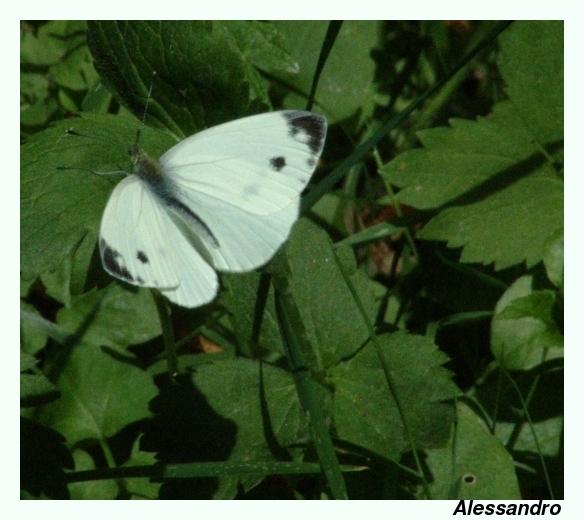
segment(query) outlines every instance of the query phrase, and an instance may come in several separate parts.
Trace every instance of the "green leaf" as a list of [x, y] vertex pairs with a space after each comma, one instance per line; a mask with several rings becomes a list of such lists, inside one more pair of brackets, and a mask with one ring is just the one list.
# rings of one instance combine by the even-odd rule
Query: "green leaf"
[[[411, 449], [400, 415], [387, 383], [373, 344], [369, 342], [361, 351], [350, 360], [340, 364], [330, 371], [330, 380], [334, 387], [334, 422], [338, 436], [342, 439], [363, 447], [386, 458], [397, 461], [403, 453]], [[455, 397], [459, 392], [448, 371], [441, 366], [449, 360], [430, 340], [424, 337], [399, 332], [377, 337], [396, 384], [395, 390], [398, 395], [418, 448], [444, 446], [454, 416], [452, 406], [443, 402]]]
[[543, 261], [549, 279], [556, 287], [563, 288], [564, 278], [564, 237], [563, 228], [550, 236], [546, 242], [545, 247]]
[[34, 34], [33, 29], [26, 26], [21, 26], [20, 58], [22, 63], [40, 66], [58, 63], [64, 54], [66, 49], [66, 42], [60, 37], [63, 33], [63, 26], [68, 22], [60, 21], [52, 21], [45, 24], [40, 27], [37, 34]]
[[57, 386], [62, 395], [60, 399], [42, 407], [39, 411], [39, 418], [43, 424], [54, 428], [66, 437], [70, 446], [86, 439], [96, 439], [103, 440], [116, 434], [124, 427], [149, 415], [148, 403], [156, 393], [156, 388], [148, 374], [135, 366], [115, 360], [99, 348], [88, 344], [78, 344], [71, 352], [57, 382]]
[[27, 407], [34, 406], [51, 401], [59, 397], [59, 393], [57, 389], [43, 374], [31, 373], [20, 373], [20, 403], [22, 407]]
[[57, 317], [57, 323], [64, 330], [78, 336], [77, 340], [99, 346], [106, 346], [123, 349], [130, 345], [142, 343], [157, 337], [161, 335], [161, 327], [153, 296], [149, 289], [138, 289], [115, 282], [103, 289], [91, 291], [77, 297], [72, 298], [71, 303], [59, 311]]
[[[472, 396], [480, 402], [482, 407], [495, 420], [494, 431], [499, 439], [516, 458], [522, 453], [538, 454], [538, 445], [542, 455], [549, 459], [562, 456], [563, 431], [564, 423], [562, 413], [564, 398], [564, 386], [563, 369], [540, 372], [523, 372], [515, 376], [518, 387], [524, 397], [529, 399], [528, 410], [532, 425], [529, 424], [516, 388], [512, 386], [507, 377], [498, 370], [492, 371], [486, 379], [473, 389]], [[535, 462], [536, 470], [540, 470], [539, 463]], [[537, 437], [537, 443], [534, 437], [534, 432]]]
[[[93, 481], [70, 483], [68, 486], [70, 494], [70, 498], [74, 500], [112, 500], [116, 498], [119, 492], [118, 486], [114, 480], [106, 479], [93, 480]], [[75, 470], [77, 471], [94, 469], [96, 466], [94, 461], [89, 453], [82, 449], [76, 449], [73, 453], [73, 457], [75, 464]]]
[[[346, 21], [341, 28], [321, 76], [316, 97], [316, 109], [326, 114], [331, 124], [354, 117], [361, 121], [372, 115], [375, 106], [376, 82], [376, 64], [371, 52], [381, 43], [383, 22], [375, 21]], [[286, 39], [286, 46], [292, 55], [298, 60], [299, 70], [276, 74], [277, 77], [299, 93], [287, 96], [285, 106], [296, 108], [305, 105], [309, 93], [321, 48], [327, 30], [328, 22], [303, 20], [301, 21], [283, 21], [275, 22], [276, 26]]]
[[82, 294], [84, 290], [90, 264], [95, 249], [96, 239], [94, 232], [89, 231], [83, 238], [77, 248], [73, 251], [72, 255], [68, 257], [54, 270], [42, 274], [41, 278], [47, 294], [56, 300], [64, 304], [69, 304], [72, 296], [76, 296]]
[[[306, 331], [308, 343], [312, 346], [311, 352], [305, 352], [309, 366], [314, 370], [325, 369], [336, 364], [340, 360], [354, 353], [369, 337], [368, 331], [334, 258], [335, 253], [330, 239], [324, 231], [306, 219], [301, 219], [296, 223], [286, 246], [273, 266], [274, 275], [284, 277], [287, 289], [299, 314], [290, 318], [301, 320], [301, 327]], [[367, 310], [371, 316], [375, 314], [377, 307], [377, 287], [361, 271], [357, 270], [353, 252], [348, 248], [341, 248], [337, 253], [351, 279], [356, 286]], [[329, 303], [323, 305], [323, 297]]]
[[[128, 148], [134, 141], [139, 122], [130, 119], [105, 115], [87, 114], [80, 118], [65, 120], [29, 139], [21, 148], [21, 269], [24, 277], [29, 278], [55, 269], [66, 259], [79, 244], [89, 230], [96, 234], [106, 202], [119, 176], [105, 175], [101, 176], [91, 172], [108, 172], [129, 169]], [[147, 129], [143, 134], [143, 147], [155, 158], [175, 143], [168, 135]]]
[[[446, 240], [450, 247], [463, 247], [461, 261], [466, 262], [494, 263], [498, 270], [524, 261], [531, 266], [542, 260], [546, 239], [563, 224], [563, 183], [558, 177], [555, 162], [560, 160], [562, 142], [558, 130], [557, 111], [545, 117], [537, 124], [525, 119], [517, 106], [526, 109], [524, 101], [516, 99], [523, 90], [532, 88], [526, 75], [510, 75], [508, 80], [510, 100], [496, 104], [488, 118], [480, 118], [476, 121], [452, 119], [449, 128], [436, 128], [420, 132], [419, 137], [424, 147], [403, 153], [383, 168], [385, 180], [401, 188], [397, 198], [400, 202], [422, 209], [438, 208], [439, 212], [420, 233], [420, 237], [429, 240]], [[538, 74], [538, 91], [554, 105], [562, 94], [562, 78], [545, 74], [557, 70], [550, 64], [562, 64], [562, 50], [557, 45], [557, 34], [546, 30], [534, 40], [520, 28], [523, 22], [517, 22], [506, 33], [519, 32], [507, 40], [504, 50], [508, 55], [524, 52], [528, 47], [534, 60], [529, 67]], [[539, 113], [540, 101], [530, 96], [532, 113]], [[535, 52], [535, 48], [546, 49], [545, 53]], [[543, 27], [549, 22], [535, 22]]]
[[[157, 499], [160, 487], [160, 483], [150, 481], [148, 478], [128, 478], [124, 479], [125, 490], [130, 494], [132, 499]], [[134, 443], [130, 457], [122, 467], [129, 467], [148, 465], [153, 465], [157, 462], [154, 454], [140, 450], [140, 446], [141, 438], [138, 438]]]
[[121, 103], [137, 116], [142, 117], [151, 84], [152, 98], [149, 104], [147, 119], [158, 126], [169, 129], [175, 136], [182, 138], [205, 128], [252, 113], [265, 110], [269, 107], [265, 84], [257, 72], [246, 59], [235, 38], [225, 27], [227, 22], [193, 21], [95, 21], [88, 24], [88, 43], [103, 82]]
[[[273, 456], [268, 446], [264, 433], [266, 426], [263, 421], [269, 420], [269, 427], [272, 431], [276, 442], [281, 446], [288, 446], [307, 435], [307, 425], [306, 418], [299, 404], [293, 379], [286, 371], [264, 364], [260, 376], [260, 363], [239, 359], [203, 365], [193, 375], [193, 382], [206, 398], [210, 406], [220, 415], [234, 422], [237, 426], [237, 439], [228, 460], [249, 461], [271, 460]], [[262, 412], [260, 380], [263, 383], [267, 409]], [[265, 413], [267, 417], [261, 417]]]
[[433, 476], [431, 488], [433, 498], [440, 499], [512, 500], [521, 498], [512, 458], [497, 438], [490, 434], [480, 419], [467, 407], [461, 404], [457, 407], [457, 422], [446, 447], [428, 450], [426, 462]]
[[553, 318], [553, 309], [555, 302], [555, 295], [549, 291], [537, 291], [534, 285], [534, 278], [530, 275], [525, 275], [514, 282], [503, 295], [495, 307], [495, 314], [491, 327], [491, 349], [499, 364], [509, 370], [526, 370], [537, 366], [545, 361], [563, 356], [563, 338]]
[[287, 51], [285, 38], [273, 22], [231, 20], [222, 23], [226, 30], [231, 33], [245, 58], [260, 70], [270, 73], [281, 72], [298, 73], [299, 65], [295, 58]]
[[93, 65], [89, 51], [86, 44], [74, 50], [67, 55], [67, 59], [59, 62], [51, 67], [50, 72], [55, 82], [62, 87], [75, 91], [89, 90], [97, 83], [98, 77]]
[[[235, 335], [242, 351], [250, 357], [254, 357], [261, 353], [254, 350], [258, 346], [262, 349], [284, 355], [283, 345], [277, 322], [274, 297], [274, 290], [272, 285], [264, 286], [270, 280], [258, 272], [248, 272], [250, 273], [223, 274], [221, 278], [224, 286], [223, 297]], [[263, 314], [259, 316], [259, 306], [258, 301], [266, 297], [266, 302]], [[258, 333], [256, 327], [260, 327], [258, 337], [253, 337]], [[258, 341], [256, 346], [253, 342]], [[267, 289], [267, 295], [264, 294]]]
[[563, 140], [563, 111], [564, 107], [563, 92], [563, 54], [564, 50], [563, 31], [563, 21], [522, 21], [515, 24], [501, 36], [500, 43], [499, 69], [506, 85], [506, 91], [529, 131], [539, 143], [545, 143]]
[[[178, 463], [204, 461], [259, 462], [278, 459], [289, 460], [288, 447], [307, 438], [307, 419], [298, 401], [294, 382], [290, 374], [279, 368], [266, 364], [240, 358], [231, 360], [212, 362], [198, 366], [192, 374], [184, 374], [164, 383], [158, 396], [151, 404], [155, 416], [143, 439], [141, 449], [157, 452], [157, 460], [166, 463]], [[176, 481], [165, 483], [161, 489], [161, 498], [212, 498], [233, 498], [237, 492], [238, 477], [229, 474], [218, 479], [199, 479], [195, 481]], [[258, 483], [258, 476], [253, 476], [253, 482]]]
[[37, 322], [33, 319], [28, 319], [28, 315], [32, 318], [41, 316], [35, 307], [25, 302], [20, 302], [21, 314], [22, 314], [24, 310], [25, 316], [21, 316], [20, 329], [20, 334], [21, 350], [28, 354], [35, 354], [44, 348], [48, 339], [48, 335], [45, 329]]

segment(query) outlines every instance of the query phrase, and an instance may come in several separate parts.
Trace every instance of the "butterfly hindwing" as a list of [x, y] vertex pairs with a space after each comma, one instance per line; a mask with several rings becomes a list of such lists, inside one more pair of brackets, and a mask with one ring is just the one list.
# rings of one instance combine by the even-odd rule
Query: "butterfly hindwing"
[[136, 285], [146, 287], [169, 288], [178, 287], [179, 277], [175, 257], [165, 237], [165, 227], [169, 218], [158, 200], [152, 195], [143, 181], [134, 175], [130, 175], [121, 181], [114, 189], [109, 199], [101, 221], [99, 246], [103, 265], [108, 272], [115, 277]]
[[215, 296], [218, 284], [215, 272], [202, 258], [198, 252], [179, 230], [162, 201], [152, 192], [144, 181], [135, 175], [129, 175], [116, 186], [109, 199], [101, 222], [99, 246], [103, 265], [112, 276], [138, 286], [157, 288], [163, 291], [170, 300], [184, 306], [193, 307], [207, 303]]
[[159, 161], [163, 171], [183, 190], [197, 192], [252, 214], [267, 215], [281, 211], [297, 198], [306, 186], [316, 166], [322, 150], [326, 133], [326, 120], [322, 116], [304, 111], [278, 111], [248, 117], [213, 127], [185, 139], [165, 153]]

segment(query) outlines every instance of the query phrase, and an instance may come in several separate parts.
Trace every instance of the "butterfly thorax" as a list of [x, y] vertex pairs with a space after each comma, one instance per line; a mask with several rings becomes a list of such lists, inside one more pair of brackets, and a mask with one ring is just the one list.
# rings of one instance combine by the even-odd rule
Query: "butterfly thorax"
[[151, 158], [143, 151], [134, 146], [131, 151], [132, 161], [134, 165], [134, 173], [153, 187], [162, 183], [163, 177], [161, 168], [157, 161]]

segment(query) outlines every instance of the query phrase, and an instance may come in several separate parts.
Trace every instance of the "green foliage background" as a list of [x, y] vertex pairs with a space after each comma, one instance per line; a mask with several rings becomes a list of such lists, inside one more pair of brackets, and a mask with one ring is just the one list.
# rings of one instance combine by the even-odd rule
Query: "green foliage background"
[[[23, 498], [113, 499], [117, 498], [450, 499], [563, 498], [563, 24], [559, 22], [245, 22], [50, 22], [21, 23], [21, 486]], [[143, 147], [157, 157], [180, 139], [218, 123], [273, 109], [304, 108], [315, 85], [314, 110], [327, 116], [330, 128], [322, 161], [305, 196], [305, 210], [284, 247], [268, 265], [254, 273], [221, 276], [221, 290], [213, 304], [193, 310], [172, 307], [170, 317], [178, 354], [176, 374], [160, 326], [168, 317], [151, 292], [114, 281], [102, 270], [95, 243], [102, 211], [118, 178], [92, 172], [128, 169], [127, 149], [133, 140], [152, 84]]]

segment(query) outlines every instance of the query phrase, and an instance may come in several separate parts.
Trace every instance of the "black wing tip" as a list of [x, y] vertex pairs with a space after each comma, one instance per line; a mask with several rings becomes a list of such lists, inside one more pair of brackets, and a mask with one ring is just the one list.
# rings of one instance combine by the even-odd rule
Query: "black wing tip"
[[319, 114], [307, 111], [297, 110], [291, 110], [282, 112], [285, 118], [289, 129], [290, 135], [294, 137], [301, 132], [306, 134], [309, 138], [306, 143], [314, 156], [320, 156], [323, 148], [327, 130], [327, 121], [325, 117]]

